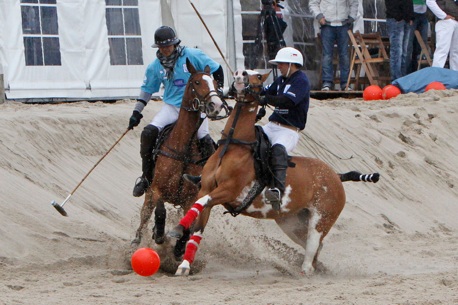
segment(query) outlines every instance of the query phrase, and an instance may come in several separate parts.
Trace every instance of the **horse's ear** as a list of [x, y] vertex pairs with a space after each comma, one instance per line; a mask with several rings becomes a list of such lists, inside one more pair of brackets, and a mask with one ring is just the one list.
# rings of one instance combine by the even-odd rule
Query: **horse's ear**
[[195, 68], [190, 61], [189, 58], [186, 58], [186, 63], [187, 69], [191, 74], [195, 74], [197, 72]]
[[211, 71], [209, 66], [207, 64], [204, 69], [204, 71], [206, 74], [210, 74]]
[[261, 77], [262, 82], [265, 82], [269, 76], [271, 72], [270, 70], [268, 73], [262, 75], [262, 79]]

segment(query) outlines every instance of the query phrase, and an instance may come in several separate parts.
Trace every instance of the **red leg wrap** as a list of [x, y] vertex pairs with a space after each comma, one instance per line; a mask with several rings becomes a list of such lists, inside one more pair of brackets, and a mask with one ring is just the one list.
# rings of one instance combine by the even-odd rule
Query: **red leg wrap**
[[194, 221], [198, 216], [203, 209], [204, 208], [202, 205], [195, 203], [182, 219], [180, 220], [179, 224], [183, 226], [185, 229], [189, 229], [192, 224]]
[[192, 235], [192, 236], [188, 242], [186, 248], [185, 253], [183, 257], [183, 259], [188, 261], [191, 265], [193, 263], [195, 256], [196, 253], [200, 243], [202, 236], [196, 235]]

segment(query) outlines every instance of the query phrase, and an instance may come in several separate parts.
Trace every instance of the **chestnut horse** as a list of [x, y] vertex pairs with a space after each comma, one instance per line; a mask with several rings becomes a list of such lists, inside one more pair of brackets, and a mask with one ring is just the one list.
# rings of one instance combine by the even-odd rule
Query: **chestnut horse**
[[324, 239], [337, 219], [345, 205], [346, 199], [342, 181], [378, 181], [379, 174], [361, 175], [357, 172], [351, 172], [344, 174], [337, 174], [330, 166], [318, 159], [293, 156], [289, 162], [296, 165], [287, 169], [286, 187], [279, 211], [275, 210], [264, 198], [265, 185], [256, 175], [252, 144], [256, 142], [255, 124], [260, 92], [268, 74], [254, 74], [243, 72], [244, 80], [241, 84], [237, 76], [234, 86], [237, 91], [236, 104], [226, 124], [217, 151], [209, 158], [202, 172], [201, 189], [198, 194], [199, 198], [174, 229], [168, 235], [179, 239], [183, 234], [183, 230], [187, 230], [193, 225], [193, 234], [187, 244], [182, 263], [178, 267], [175, 275], [188, 275], [212, 208], [217, 205], [222, 205], [232, 214], [239, 214], [261, 219], [273, 219], [285, 234], [306, 250], [302, 267], [302, 273], [312, 274], [316, 268], [318, 255]]
[[[141, 241], [143, 229], [149, 220], [155, 207], [155, 225], [153, 231], [153, 238], [157, 244], [162, 244], [164, 240], [164, 232], [166, 216], [165, 202], [171, 203], [182, 208], [185, 213], [197, 198], [198, 187], [183, 181], [183, 174], [199, 175], [205, 162], [198, 149], [197, 138], [197, 131], [202, 121], [200, 113], [204, 112], [210, 119], [221, 119], [217, 116], [223, 108], [226, 112], [226, 118], [228, 109], [226, 104], [218, 94], [216, 81], [211, 78], [208, 65], [203, 72], [198, 72], [187, 58], [187, 68], [191, 75], [186, 86], [178, 118], [171, 130], [162, 143], [156, 147], [156, 159], [155, 172], [152, 183], [146, 193], [140, 217], [140, 224], [136, 232], [136, 237], [132, 242], [132, 246], [138, 246]], [[175, 252], [176, 257], [181, 256], [186, 242], [189, 238], [189, 234], [181, 242], [176, 245]]]

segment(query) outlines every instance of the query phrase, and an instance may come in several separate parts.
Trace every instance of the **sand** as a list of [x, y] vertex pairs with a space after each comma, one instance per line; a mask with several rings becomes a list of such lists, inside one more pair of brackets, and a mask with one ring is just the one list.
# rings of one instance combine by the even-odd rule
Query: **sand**
[[[24, 104], [10, 101], [0, 105], [0, 304], [204, 304], [458, 304], [458, 90], [445, 90], [418, 94], [409, 93], [388, 101], [365, 102], [360, 99], [312, 100], [307, 127], [294, 154], [322, 159], [339, 172], [357, 170], [365, 173], [380, 172], [381, 180], [377, 183], [345, 182], [347, 201], [342, 214], [325, 240], [319, 259], [327, 271], [307, 277], [301, 275], [300, 266], [303, 255], [300, 248], [287, 238], [272, 221], [230, 216], [215, 207], [197, 255], [198, 270], [189, 277], [176, 277], [163, 270], [150, 277], [141, 277], [131, 270], [129, 260], [132, 249], [129, 242], [135, 237], [142, 200], [131, 195], [133, 185], [140, 172], [139, 142], [141, 130], [159, 108], [161, 103], [152, 102], [146, 107], [141, 125], [129, 132], [96, 168], [73, 194], [65, 207], [70, 217], [62, 217], [50, 204], [51, 200], [62, 203], [86, 174], [125, 131], [135, 101], [125, 100], [114, 103], [80, 102], [61, 104]], [[168, 205], [168, 229], [176, 224], [181, 211]], [[161, 250], [151, 239], [151, 223], [141, 246]], [[225, 120], [210, 123], [213, 138], [218, 139]]]

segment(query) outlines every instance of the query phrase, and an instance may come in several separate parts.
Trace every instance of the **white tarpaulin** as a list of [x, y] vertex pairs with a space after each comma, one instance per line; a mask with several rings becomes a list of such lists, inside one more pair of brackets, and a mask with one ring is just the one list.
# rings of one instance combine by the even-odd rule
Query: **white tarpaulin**
[[[188, 1], [177, 0], [5, 0], [0, 0], [0, 62], [4, 75], [5, 91], [8, 99], [47, 98], [73, 98], [104, 99], [112, 97], [137, 97], [146, 66], [155, 58], [156, 49], [150, 48], [154, 41], [154, 32], [160, 25], [169, 25], [175, 28], [182, 44], [191, 47], [198, 47], [222, 65], [228, 75], [228, 69], [218, 50]], [[241, 23], [237, 23], [235, 31], [233, 23], [234, 17], [228, 18], [228, 13], [240, 15], [240, 4], [229, 4], [225, 1], [203, 0], [192, 0], [209, 28], [220, 49], [233, 69], [237, 66], [236, 62], [243, 63], [243, 54], [235, 54], [235, 45], [242, 45], [242, 36]], [[229, 18], [231, 30], [227, 30]]]

